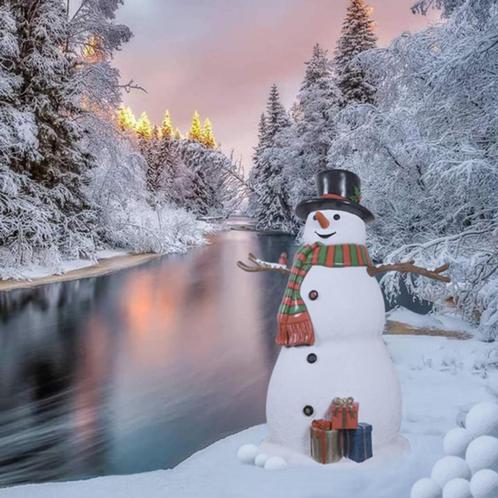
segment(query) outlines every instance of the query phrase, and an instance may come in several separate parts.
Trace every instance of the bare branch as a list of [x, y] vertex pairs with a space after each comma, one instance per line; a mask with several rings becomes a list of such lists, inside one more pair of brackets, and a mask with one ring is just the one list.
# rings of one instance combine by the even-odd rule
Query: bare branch
[[119, 88], [123, 89], [126, 93], [130, 93], [133, 90], [137, 90], [141, 91], [145, 93], [148, 93], [145, 88], [135, 83], [133, 79], [128, 82], [128, 83], [121, 85], [119, 85]]
[[253, 263], [252, 267], [241, 261], [237, 261], [237, 266], [241, 269], [247, 272], [254, 272], [271, 271], [276, 272], [287, 275], [290, 274], [290, 270], [284, 265], [266, 262], [261, 260], [252, 254], [250, 252], [248, 256], [249, 261]]
[[449, 268], [449, 264], [445, 264], [432, 271], [421, 267], [415, 266], [413, 261], [408, 262], [382, 265], [376, 267], [374, 266], [369, 266], [367, 270], [370, 276], [374, 276], [377, 274], [392, 271], [396, 271], [406, 273], [414, 273], [436, 280], [449, 283], [452, 280], [446, 275], [441, 274]]

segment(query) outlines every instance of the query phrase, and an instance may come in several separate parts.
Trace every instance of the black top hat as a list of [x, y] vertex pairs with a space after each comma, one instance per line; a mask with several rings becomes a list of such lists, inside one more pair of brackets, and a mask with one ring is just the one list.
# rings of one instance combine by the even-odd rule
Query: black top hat
[[302, 201], [296, 208], [296, 215], [301, 219], [305, 220], [310, 212], [322, 209], [336, 209], [352, 213], [360, 217], [366, 222], [371, 222], [374, 218], [373, 214], [366, 208], [360, 204], [361, 196], [361, 185], [360, 178], [352, 172], [340, 169], [330, 169], [319, 172], [316, 176], [319, 197]]

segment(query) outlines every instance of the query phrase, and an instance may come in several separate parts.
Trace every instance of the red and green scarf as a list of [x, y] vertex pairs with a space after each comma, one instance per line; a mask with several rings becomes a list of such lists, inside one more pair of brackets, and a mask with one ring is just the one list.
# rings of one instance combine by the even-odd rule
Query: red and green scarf
[[329, 267], [369, 266], [372, 264], [366, 246], [354, 244], [326, 245], [317, 242], [312, 245], [303, 245], [296, 253], [285, 293], [278, 312], [278, 332], [276, 340], [277, 344], [287, 346], [310, 345], [314, 344], [314, 333], [311, 319], [300, 293], [301, 284], [310, 268], [314, 265]]

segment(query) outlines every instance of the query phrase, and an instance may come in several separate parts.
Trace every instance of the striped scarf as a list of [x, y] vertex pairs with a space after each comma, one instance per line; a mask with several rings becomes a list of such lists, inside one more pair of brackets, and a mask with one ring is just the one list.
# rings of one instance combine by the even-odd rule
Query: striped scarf
[[320, 243], [315, 243], [311, 245], [303, 245], [296, 254], [282, 302], [278, 312], [278, 332], [276, 340], [277, 344], [287, 346], [310, 345], [314, 344], [314, 334], [312, 322], [303, 299], [300, 294], [301, 285], [309, 269], [314, 265], [329, 267], [369, 266], [372, 264], [366, 247], [362, 245], [351, 244], [327, 245]]

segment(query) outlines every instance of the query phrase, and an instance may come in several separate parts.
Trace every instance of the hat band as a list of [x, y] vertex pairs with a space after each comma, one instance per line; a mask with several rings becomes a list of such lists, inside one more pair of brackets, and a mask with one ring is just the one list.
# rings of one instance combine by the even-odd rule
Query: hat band
[[321, 198], [328, 199], [344, 200], [348, 200], [348, 198], [335, 194], [325, 194], [321, 196]]

